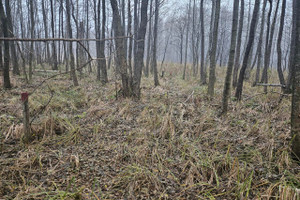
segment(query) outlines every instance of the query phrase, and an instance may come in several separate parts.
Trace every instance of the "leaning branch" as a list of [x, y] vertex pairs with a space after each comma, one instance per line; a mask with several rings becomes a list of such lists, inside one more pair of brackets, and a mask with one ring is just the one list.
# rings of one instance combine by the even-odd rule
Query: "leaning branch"
[[98, 39], [85, 38], [81, 39], [69, 38], [37, 38], [33, 39], [29, 38], [8, 38], [0, 37], [0, 41], [12, 41], [29, 42], [40, 42], [57, 41], [73, 42], [90, 41], [94, 41], [98, 42], [111, 40], [120, 39], [133, 38], [131, 34], [130, 36], [114, 37], [110, 38]]

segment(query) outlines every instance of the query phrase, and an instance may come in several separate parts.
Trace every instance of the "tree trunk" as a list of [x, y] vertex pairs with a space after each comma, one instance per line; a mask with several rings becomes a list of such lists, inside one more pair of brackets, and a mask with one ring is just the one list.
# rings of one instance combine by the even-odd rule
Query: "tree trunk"
[[262, 15], [261, 26], [260, 34], [257, 49], [257, 67], [256, 72], [255, 79], [253, 83], [253, 87], [254, 86], [259, 82], [260, 73], [262, 52], [263, 37], [264, 33], [265, 21], [265, 13], [267, 2], [267, 0], [264, 0], [263, 7]]
[[122, 88], [123, 96], [126, 97], [130, 97], [132, 92], [130, 87], [129, 86], [129, 80], [127, 70], [126, 56], [124, 44], [123, 39], [117, 37], [122, 37], [125, 35], [124, 30], [122, 27], [120, 14], [119, 13], [117, 0], [110, 0], [111, 5], [113, 13], [113, 26], [115, 39], [116, 59], [116, 68], [118, 68], [121, 75], [122, 83]]
[[144, 64], [144, 58], [145, 42], [145, 38], [147, 26], [148, 17], [147, 12], [148, 4], [148, 0], [142, 0], [141, 11], [141, 20], [140, 25], [138, 31], [137, 40], [136, 53], [134, 65], [134, 69], [133, 84], [132, 86], [133, 90], [133, 96], [136, 98], [140, 98], [140, 87], [142, 71]]
[[[30, 34], [32, 39], [36, 38], [35, 37], [34, 34], [35, 30], [34, 32], [35, 27], [34, 14], [33, 1], [29, 1], [30, 17], [31, 26], [30, 29], [31, 27], [30, 33], [32, 34]], [[32, 42], [34, 41], [30, 42], [30, 46], [29, 61], [29, 82], [33, 81], [32, 80], [33, 68], [32, 70], [33, 66], [33, 56], [34, 46], [34, 42]]]
[[233, 83], [232, 81], [233, 87], [236, 87], [237, 83], [238, 72], [240, 65], [240, 55], [242, 39], [243, 28], [244, 18], [244, 0], [241, 0], [241, 6], [239, 20], [239, 27], [237, 43], [236, 52], [234, 68], [233, 77]]
[[[268, 83], [268, 71], [270, 64], [271, 54], [272, 50], [273, 40], [275, 29], [275, 25], [278, 11], [279, 5], [280, 0], [278, 0], [274, 16], [271, 27], [270, 32], [270, 38], [267, 44], [268, 44], [266, 51], [265, 57], [264, 68], [262, 78], [262, 82], [266, 84]], [[266, 88], [265, 86], [264, 91], [267, 92], [267, 87]], [[271, 5], [272, 7], [272, 4]]]
[[208, 84], [206, 82], [206, 71], [204, 63], [205, 45], [205, 40], [204, 23], [204, 7], [203, 9], [204, 0], [201, 0], [200, 9], [200, 15], [201, 31], [201, 59], [200, 76], [200, 81], [202, 85]]
[[226, 75], [224, 87], [222, 105], [222, 111], [223, 113], [227, 113], [228, 107], [228, 102], [230, 95], [231, 84], [231, 80], [234, 62], [235, 52], [236, 46], [237, 30], [238, 22], [239, 0], [234, 0], [233, 14], [232, 25], [232, 30], [231, 41], [229, 57]]
[[258, 19], [257, 19], [259, 11], [260, 4], [260, 0], [255, 0], [255, 4], [252, 17], [250, 28], [249, 39], [246, 49], [242, 67], [240, 71], [238, 82], [236, 90], [235, 96], [238, 101], [240, 101], [242, 97], [242, 93], [244, 77], [247, 66], [250, 53], [253, 43], [255, 36], [255, 27]]
[[189, 34], [190, 22], [190, 14], [191, 0], [189, 0], [188, 10], [187, 29], [186, 33], [185, 52], [185, 58], [184, 67], [183, 76], [183, 80], [187, 79], [186, 78], [186, 73], [187, 63], [188, 47]]
[[[132, 31], [132, 22], [131, 7], [131, 3], [130, 3], [131, 1], [129, 0], [128, 3], [128, 25], [127, 36], [130, 36], [129, 40], [128, 38], [129, 43], [128, 52], [128, 64], [130, 79], [131, 81], [132, 79], [133, 74], [132, 69], [132, 48], [133, 44]], [[148, 73], [149, 71], [149, 65], [148, 67]], [[149, 46], [149, 43], [148, 44]]]
[[[42, 13], [44, 26], [44, 30], [45, 38], [48, 38], [48, 21], [45, 5], [45, 1], [42, 1]], [[48, 42], [45, 43], [46, 47], [46, 52], [45, 57], [46, 57], [45, 59], [48, 63], [49, 56], [50, 58], [49, 54], [50, 56], [50, 51]]]
[[[57, 55], [55, 41], [53, 41], [52, 44], [52, 52], [53, 50], [52, 59], [53, 65], [52, 69], [54, 70], [58, 70], [58, 66]], [[52, 33], [52, 37], [55, 38], [55, 32], [54, 19], [54, 15], [53, 0], [50, 0], [51, 12], [51, 25]]]
[[149, 76], [149, 72], [150, 58], [151, 43], [152, 39], [152, 20], [153, 8], [152, 3], [153, 5], [153, 0], [150, 0], [150, 10], [149, 17], [150, 15], [148, 35], [147, 50], [146, 63], [145, 72], [145, 76], [147, 77]]
[[[278, 35], [277, 48], [277, 59], [278, 57], [277, 69], [280, 82], [281, 85], [285, 85], [284, 74], [283, 76], [282, 65], [282, 55], [281, 46], [283, 30], [284, 26], [285, 12], [286, 4], [286, 0], [282, 0], [282, 9], [280, 22], [280, 26]], [[282, 89], [284, 89], [283, 87]]]
[[[11, 11], [10, 2], [9, 0], [5, 0], [6, 9], [7, 21], [8, 32], [8, 36], [12, 38], [14, 37], [14, 32], [12, 20]], [[10, 44], [10, 48], [12, 61], [13, 67], [13, 74], [18, 75], [20, 75], [20, 69], [19, 71], [18, 60], [15, 45], [13, 41], [11, 41]]]
[[292, 102], [291, 125], [292, 143], [292, 149], [293, 153], [297, 156], [298, 160], [300, 160], [300, 1], [298, 0], [294, 0], [295, 5], [294, 6], [294, 11], [296, 14], [294, 19], [295, 21], [295, 32], [296, 30], [295, 37], [294, 65], [293, 72], [293, 80], [292, 95], [293, 93]]
[[214, 27], [212, 41], [212, 46], [210, 58], [210, 63], [209, 78], [208, 89], [208, 93], [210, 97], [213, 97], [214, 93], [214, 87], [216, 79], [215, 75], [216, 63], [216, 53], [218, 37], [219, 18], [220, 14], [220, 1], [222, 0], [217, 0], [216, 3], [215, 15], [214, 20]]
[[[79, 85], [78, 82], [75, 67], [75, 60], [73, 52], [73, 47], [72, 42], [69, 42], [69, 46], [70, 62], [71, 77], [73, 81], [74, 86], [78, 86]], [[67, 21], [67, 25], [68, 35], [71, 39], [72, 38], [72, 34], [71, 17], [71, 13], [70, 8], [71, 10], [70, 0], [66, 0], [66, 7]]]
[[[106, 66], [105, 51], [105, 41], [103, 40], [100, 43], [100, 58], [101, 58], [100, 62], [100, 66], [101, 72], [100, 79], [102, 83], [102, 84], [106, 84], [108, 81], [107, 70]], [[100, 38], [105, 39], [105, 35], [106, 17], [106, 9], [105, 0], [102, 0], [102, 33], [102, 37]]]
[[296, 32], [296, 14], [297, 16], [295, 5], [296, 7], [296, 1], [293, 0], [293, 8], [292, 25], [291, 42], [290, 49], [289, 66], [289, 70], [287, 82], [286, 93], [290, 93], [292, 92], [291, 89], [293, 73], [293, 68], [295, 59], [294, 58], [295, 54], [296, 42], [295, 36]]
[[157, 86], [159, 85], [158, 75], [157, 64], [157, 45], [158, 31], [158, 27], [159, 9], [159, 0], [155, 0], [155, 14], [154, 27], [154, 31], [153, 48], [152, 63], [153, 67], [154, 79], [154, 85]]
[[[9, 54], [9, 41], [4, 41], [4, 61], [3, 72], [3, 76], [4, 88], [8, 89], [11, 88], [10, 78], [9, 69], [9, 59], [10, 61]], [[0, 16], [2, 24], [3, 36], [5, 37], [9, 37], [8, 30], [7, 17], [5, 16], [4, 9], [3, 5], [2, 0], [0, 0]], [[1, 44], [0, 46], [0, 51], [2, 51]], [[2, 60], [1, 63], [2, 65]]]

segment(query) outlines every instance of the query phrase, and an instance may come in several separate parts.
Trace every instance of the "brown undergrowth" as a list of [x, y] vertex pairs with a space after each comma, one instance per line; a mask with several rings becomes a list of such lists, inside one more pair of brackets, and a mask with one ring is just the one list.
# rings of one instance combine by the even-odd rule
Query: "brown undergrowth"
[[[28, 146], [23, 146], [21, 141], [22, 129], [22, 108], [19, 95], [23, 91], [31, 91], [33, 87], [18, 85], [7, 91], [1, 90], [0, 115], [1, 146], [0, 159], [0, 199], [283, 199], [299, 199], [300, 177], [299, 164], [291, 160], [289, 147], [290, 137], [290, 97], [280, 98], [279, 89], [270, 89], [268, 94], [255, 95], [263, 92], [262, 88], [252, 87], [250, 82], [246, 83], [244, 92], [246, 101], [238, 103], [231, 99], [229, 113], [225, 116], [219, 116], [223, 79], [217, 79], [215, 99], [209, 100], [206, 94], [206, 86], [200, 86], [195, 78], [184, 81], [180, 79], [181, 75], [173, 72], [172, 66], [168, 66], [165, 77], [161, 81], [161, 86], [154, 88], [150, 79], [143, 79], [142, 98], [139, 102], [128, 99], [115, 98], [115, 81], [103, 86], [90, 77], [81, 79], [79, 87], [74, 88], [66, 76], [50, 81], [30, 97], [30, 105], [31, 115], [35, 115], [47, 102], [51, 95], [48, 86], [54, 91], [53, 99], [33, 123], [32, 130], [35, 135], [35, 141]], [[218, 69], [219, 77], [223, 77], [224, 69]], [[39, 83], [41, 76], [34, 81]]]

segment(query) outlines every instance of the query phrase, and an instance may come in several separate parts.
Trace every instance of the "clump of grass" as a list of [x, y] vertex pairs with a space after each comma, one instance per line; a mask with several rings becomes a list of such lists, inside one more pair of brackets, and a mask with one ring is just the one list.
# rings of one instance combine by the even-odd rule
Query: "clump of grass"
[[[0, 195], [5, 198], [34, 199], [194, 199], [299, 199], [300, 180], [298, 163], [289, 158], [289, 123], [290, 99], [285, 97], [281, 101], [278, 93], [262, 94], [263, 88], [251, 87], [251, 81], [245, 83], [244, 94], [246, 100], [239, 103], [231, 100], [228, 115], [219, 117], [224, 69], [217, 69], [219, 79], [216, 83], [216, 96], [210, 101], [206, 93], [206, 86], [200, 86], [198, 80], [189, 75], [184, 82], [181, 76], [182, 65], [174, 65], [166, 69], [164, 79], [161, 79], [161, 86], [154, 88], [152, 84], [152, 76], [142, 81], [142, 98], [139, 102], [128, 99], [115, 99], [115, 83], [111, 82], [102, 87], [96, 82], [85, 78], [81, 79], [81, 89], [70, 87], [71, 81], [61, 78], [49, 83], [55, 94], [50, 104], [36, 121], [38, 126], [44, 130], [42, 140], [34, 142], [25, 149], [15, 143], [4, 143], [0, 157], [0, 177]], [[13, 123], [20, 124], [12, 106], [8, 106], [5, 116], [0, 115], [0, 130], [7, 130]], [[38, 91], [31, 105], [34, 108], [38, 109], [47, 102], [50, 95], [45, 88]], [[12, 93], [6, 95], [8, 105], [17, 102], [17, 97]], [[270, 82], [276, 82], [273, 71]], [[56, 134], [55, 129], [61, 130]]]

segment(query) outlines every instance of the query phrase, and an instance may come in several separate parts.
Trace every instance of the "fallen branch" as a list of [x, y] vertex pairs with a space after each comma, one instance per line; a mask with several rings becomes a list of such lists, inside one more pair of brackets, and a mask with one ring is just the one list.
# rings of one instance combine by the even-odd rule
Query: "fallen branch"
[[256, 86], [260, 86], [271, 87], [280, 87], [285, 88], [286, 86], [287, 85], [277, 84], [271, 84], [257, 83]]
[[114, 37], [110, 38], [98, 39], [89, 38], [85, 39], [66, 38], [37, 38], [33, 39], [29, 38], [8, 38], [0, 37], [0, 41], [12, 41], [29, 42], [40, 42], [57, 41], [73, 42], [90, 41], [94, 41], [98, 42], [110, 40], [121, 39], [133, 38], [133, 36], [131, 34], [130, 36]]
[[193, 96], [194, 92], [195, 91], [193, 91], [184, 102], [184, 103], [188, 102], [189, 99]]
[[[268, 93], [264, 92], [263, 93], [259, 93], [255, 95], [249, 97], [243, 100], [245, 101], [249, 100], [255, 97], [266, 94]], [[291, 95], [287, 94], [285, 94], [277, 92], [271, 91], [273, 92], [267, 92], [270, 93], [279, 94], [281, 97], [286, 96], [287, 97], [291, 97]]]

